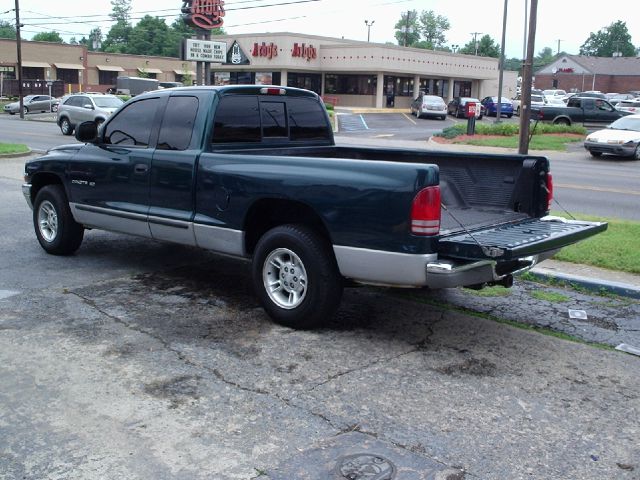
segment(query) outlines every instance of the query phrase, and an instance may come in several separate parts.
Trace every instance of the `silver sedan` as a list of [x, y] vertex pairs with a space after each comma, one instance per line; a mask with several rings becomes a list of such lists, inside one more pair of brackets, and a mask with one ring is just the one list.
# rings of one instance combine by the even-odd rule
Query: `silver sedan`
[[[56, 112], [58, 108], [59, 100], [48, 95], [28, 95], [23, 98], [23, 110], [25, 114], [29, 113], [50, 112]], [[20, 102], [13, 102], [4, 106], [4, 112], [13, 115], [20, 112]]]

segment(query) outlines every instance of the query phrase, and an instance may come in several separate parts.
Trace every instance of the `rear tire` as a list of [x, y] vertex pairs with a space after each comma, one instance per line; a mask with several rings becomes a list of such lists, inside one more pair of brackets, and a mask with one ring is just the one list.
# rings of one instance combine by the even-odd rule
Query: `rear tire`
[[343, 289], [343, 283], [330, 245], [311, 229], [302, 225], [283, 225], [274, 228], [265, 233], [257, 244], [253, 259], [252, 274], [255, 290], [265, 311], [276, 322], [285, 326], [298, 329], [308, 329], [318, 327], [327, 321], [339, 307]]
[[69, 255], [75, 252], [80, 246], [83, 240], [84, 228], [74, 220], [62, 185], [49, 185], [42, 188], [38, 193], [34, 202], [33, 221], [36, 235], [41, 246], [48, 253], [56, 255]]
[[634, 153], [633, 158], [635, 160], [640, 160], [640, 145], [638, 145]]

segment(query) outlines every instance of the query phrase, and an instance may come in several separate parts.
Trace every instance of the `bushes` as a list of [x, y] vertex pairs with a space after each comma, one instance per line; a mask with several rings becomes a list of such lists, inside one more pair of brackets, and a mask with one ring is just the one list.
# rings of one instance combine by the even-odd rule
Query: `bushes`
[[[495, 124], [476, 123], [475, 133], [481, 135], [515, 136], [519, 134], [519, 124], [502, 122]], [[582, 135], [586, 135], [587, 131], [582, 125], [573, 125], [571, 126], [557, 125], [539, 123], [538, 125], [532, 124], [529, 131], [536, 135], [562, 133], [572, 133]], [[441, 133], [437, 133], [436, 136], [451, 139], [466, 134], [467, 128], [466, 121], [444, 129]]]

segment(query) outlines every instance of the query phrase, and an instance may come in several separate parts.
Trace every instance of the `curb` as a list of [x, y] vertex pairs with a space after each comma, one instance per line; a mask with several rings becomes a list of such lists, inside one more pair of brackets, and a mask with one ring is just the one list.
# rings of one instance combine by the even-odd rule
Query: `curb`
[[37, 153], [32, 150], [33, 149], [27, 149], [29, 150], [25, 152], [13, 153], [0, 154], [0, 159], [11, 158], [16, 158], [26, 156], [28, 156], [34, 153]]
[[608, 293], [616, 295], [640, 300], [640, 287], [624, 283], [593, 279], [571, 274], [556, 272], [551, 273], [542, 268], [538, 269], [534, 268], [527, 273], [539, 280], [565, 286], [578, 286], [591, 292], [600, 293]]

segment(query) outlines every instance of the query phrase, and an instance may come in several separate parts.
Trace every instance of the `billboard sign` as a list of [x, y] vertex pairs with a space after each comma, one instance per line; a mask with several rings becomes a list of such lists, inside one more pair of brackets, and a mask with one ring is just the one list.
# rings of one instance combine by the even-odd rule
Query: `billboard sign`
[[227, 54], [227, 46], [226, 42], [212, 41], [204, 40], [186, 39], [184, 45], [184, 51], [183, 60], [203, 62], [220, 63], [225, 62]]

